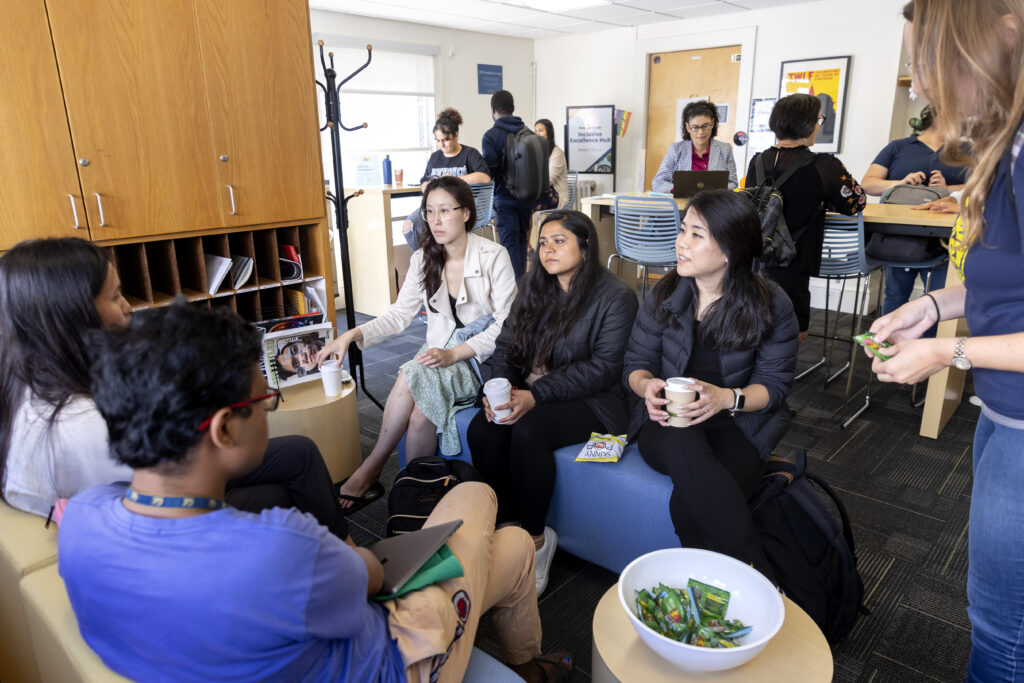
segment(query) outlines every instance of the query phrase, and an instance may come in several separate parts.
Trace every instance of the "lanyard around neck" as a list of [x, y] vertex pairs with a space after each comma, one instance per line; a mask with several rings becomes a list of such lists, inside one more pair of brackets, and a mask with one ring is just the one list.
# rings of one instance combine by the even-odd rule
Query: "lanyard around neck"
[[129, 487], [125, 495], [125, 499], [137, 504], [145, 506], [165, 508], [176, 508], [218, 510], [228, 507], [224, 500], [206, 497], [183, 497], [153, 496], [140, 493]]

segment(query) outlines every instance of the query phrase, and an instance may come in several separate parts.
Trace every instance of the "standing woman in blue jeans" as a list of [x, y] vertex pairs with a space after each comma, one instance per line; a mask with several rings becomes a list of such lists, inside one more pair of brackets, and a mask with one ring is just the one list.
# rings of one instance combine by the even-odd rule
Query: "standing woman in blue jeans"
[[[989, 0], [967, 3], [957, 0], [917, 0], [904, 6], [905, 34], [916, 84], [942, 115], [946, 160], [972, 168], [965, 187], [964, 238], [954, 250], [963, 254], [964, 284], [937, 290], [879, 319], [871, 326], [878, 339], [894, 342], [889, 361], [874, 360], [872, 368], [881, 381], [915, 383], [949, 366], [973, 370], [974, 388], [983, 405], [975, 437], [969, 535], [968, 613], [972, 624], [972, 647], [967, 680], [988, 682], [1024, 680], [1024, 415], [1024, 153], [1024, 0]], [[937, 321], [965, 317], [972, 337], [923, 339], [920, 335]], [[971, 141], [967, 150], [961, 147], [963, 139]]]

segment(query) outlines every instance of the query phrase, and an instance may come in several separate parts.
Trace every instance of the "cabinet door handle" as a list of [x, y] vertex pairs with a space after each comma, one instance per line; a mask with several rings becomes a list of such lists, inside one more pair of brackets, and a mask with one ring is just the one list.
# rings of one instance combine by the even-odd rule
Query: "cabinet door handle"
[[74, 218], [74, 228], [79, 230], [81, 226], [79, 220], [77, 213], [77, 209], [74, 195], [69, 193], [67, 195], [70, 200], [71, 206], [73, 212]]
[[104, 228], [105, 224], [105, 220], [103, 210], [101, 194], [97, 192], [93, 194], [96, 198], [98, 207], [100, 221], [99, 226]]
[[231, 205], [231, 209], [230, 214], [232, 215], [236, 215], [236, 207], [233, 188], [230, 184], [226, 185], [229, 192], [229, 196]]

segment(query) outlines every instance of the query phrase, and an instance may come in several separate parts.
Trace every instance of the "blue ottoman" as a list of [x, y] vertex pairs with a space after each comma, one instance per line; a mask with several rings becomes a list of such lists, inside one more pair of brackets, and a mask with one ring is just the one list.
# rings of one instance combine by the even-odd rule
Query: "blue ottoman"
[[[634, 443], [629, 445], [618, 463], [576, 463], [575, 459], [583, 444], [564, 447], [555, 452], [557, 473], [555, 488], [546, 523], [557, 531], [561, 548], [585, 560], [614, 572], [619, 572], [636, 557], [652, 551], [681, 545], [669, 517], [669, 499], [672, 487], [671, 480], [647, 466]], [[455, 417], [463, 447], [459, 455], [449, 457], [473, 463], [466, 439], [466, 430], [479, 409], [469, 408], [458, 412]], [[398, 447], [400, 465], [405, 466], [404, 436]]]

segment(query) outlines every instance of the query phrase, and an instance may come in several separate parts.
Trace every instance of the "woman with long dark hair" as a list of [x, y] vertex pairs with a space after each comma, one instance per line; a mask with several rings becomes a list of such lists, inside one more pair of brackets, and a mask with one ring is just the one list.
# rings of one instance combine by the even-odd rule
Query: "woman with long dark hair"
[[549, 119], [539, 119], [535, 124], [534, 130], [536, 134], [545, 138], [548, 142], [549, 154], [548, 162], [550, 183], [550, 187], [541, 197], [536, 208], [539, 211], [561, 208], [573, 208], [567, 206], [569, 199], [567, 162], [564, 153], [557, 145], [555, 139], [555, 129]]
[[[762, 244], [759, 219], [750, 202], [735, 193], [722, 190], [698, 193], [689, 203], [676, 244], [677, 268], [655, 285], [638, 314], [626, 349], [623, 376], [633, 393], [629, 436], [637, 439], [641, 455], [654, 469], [671, 477], [673, 484], [669, 512], [682, 545], [726, 553], [772, 576], [757, 539], [746, 501], [758, 490], [764, 463], [788, 426], [789, 415], [785, 400], [791, 386], [797, 351], [797, 324], [789, 298], [777, 285], [752, 270]], [[668, 378], [692, 378], [697, 399], [678, 408], [671, 416], [665, 407], [670, 401], [661, 394]], [[688, 427], [669, 426], [669, 417], [688, 419]]]
[[319, 363], [336, 353], [343, 358], [350, 344], [357, 341], [362, 349], [406, 330], [423, 306], [427, 311], [426, 342], [414, 358], [403, 365], [385, 405], [379, 437], [370, 455], [341, 486], [342, 506], [355, 511], [385, 493], [378, 479], [386, 461], [405, 433], [407, 460], [433, 455], [439, 444], [442, 454], [458, 454], [461, 446], [454, 420], [456, 410], [474, 403], [480, 384], [475, 364], [489, 358], [516, 293], [515, 278], [506, 249], [499, 244], [470, 233], [477, 217], [472, 191], [460, 177], [444, 176], [430, 180], [423, 195], [422, 216], [430, 229], [420, 235], [419, 249], [413, 254], [409, 270], [395, 303], [380, 317], [344, 332], [318, 354]]
[[[490, 361], [493, 377], [506, 379], [515, 387], [509, 403], [492, 407], [484, 396], [484, 408], [472, 422], [467, 433], [474, 464], [498, 495], [498, 522], [518, 522], [533, 536], [537, 549], [537, 591], [543, 592], [557, 540], [556, 533], [544, 525], [556, 478], [554, 451], [560, 447], [588, 440], [592, 432], [621, 434], [626, 426], [624, 397], [620, 381], [623, 350], [637, 310], [636, 294], [602, 266], [596, 229], [587, 215], [577, 211], [556, 211], [545, 218], [526, 274]], [[505, 419], [495, 418], [495, 410], [512, 409]]]
[[[131, 479], [131, 468], [117, 464], [109, 455], [107, 426], [90, 397], [89, 333], [102, 327], [124, 327], [130, 324], [131, 308], [122, 294], [119, 275], [103, 249], [80, 238], [28, 240], [15, 246], [0, 259], [0, 481], [4, 499], [14, 507], [45, 517], [58, 498], [68, 498], [90, 487]], [[272, 507], [294, 507], [311, 514], [341, 539], [349, 536], [325, 463], [313, 442], [302, 436], [272, 438], [262, 463], [255, 470], [228, 483], [228, 502], [235, 507], [254, 512]]]

